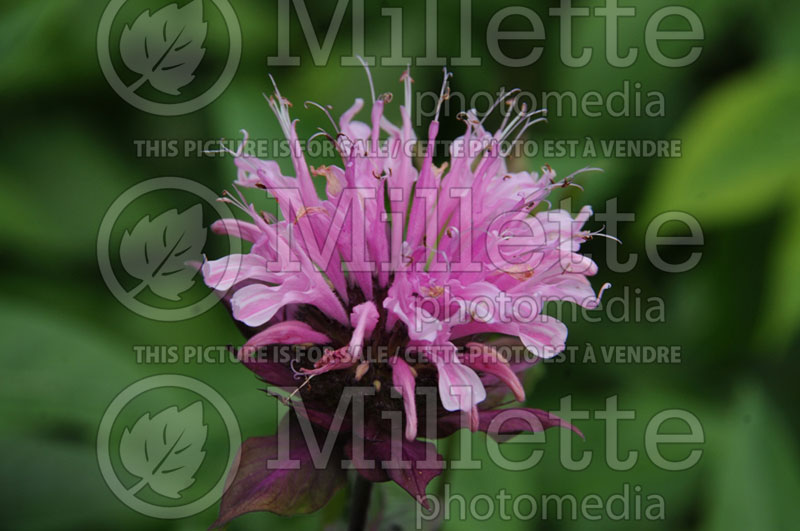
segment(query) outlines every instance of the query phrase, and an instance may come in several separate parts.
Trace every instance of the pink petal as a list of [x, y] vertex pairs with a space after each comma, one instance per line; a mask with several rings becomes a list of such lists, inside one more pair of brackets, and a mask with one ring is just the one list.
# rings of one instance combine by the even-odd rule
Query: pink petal
[[263, 234], [255, 224], [230, 218], [228, 219], [221, 219], [214, 222], [211, 226], [212, 231], [217, 234], [228, 235], [232, 236], [252, 242], [256, 242]]
[[215, 260], [205, 262], [201, 269], [206, 285], [218, 291], [226, 291], [236, 284], [246, 280], [253, 279], [273, 283], [279, 282], [279, 274], [267, 271], [267, 262], [264, 257], [252, 254], [234, 254]]
[[259, 284], [248, 285], [236, 291], [231, 299], [231, 305], [233, 314], [236, 319], [252, 327], [258, 326], [267, 322], [281, 309], [290, 304], [310, 304], [315, 306], [337, 321], [346, 323], [346, 314], [340, 303], [327, 285], [319, 285], [318, 276], [311, 279], [304, 274], [298, 273], [288, 277], [281, 284], [274, 286]]
[[510, 367], [507, 361], [492, 347], [478, 343], [467, 343], [468, 352], [461, 357], [461, 361], [470, 368], [494, 375], [502, 381], [511, 389], [514, 394], [516, 399], [522, 403], [525, 399], [525, 391], [519, 379]]
[[539, 320], [519, 325], [519, 336], [526, 348], [535, 355], [546, 359], [554, 357], [559, 353], [564, 350], [567, 333], [567, 327], [561, 322], [552, 317], [544, 316]]
[[249, 339], [244, 347], [254, 347], [264, 345], [282, 344], [287, 345], [303, 344], [307, 343], [318, 344], [329, 344], [331, 341], [326, 335], [315, 330], [305, 322], [293, 321], [285, 321], [274, 325], [258, 333]]
[[439, 392], [443, 407], [449, 411], [462, 410], [469, 413], [474, 406], [486, 398], [486, 391], [478, 375], [471, 369], [460, 362], [450, 349], [443, 349], [437, 346], [435, 350], [428, 351], [427, 355], [437, 367]]
[[235, 292], [231, 300], [232, 311], [235, 318], [252, 327], [259, 326], [269, 321], [280, 309], [289, 304], [296, 303], [308, 303], [308, 297], [303, 291], [292, 289], [288, 281], [283, 284], [276, 286], [269, 286], [261, 284], [254, 284], [246, 286]]
[[361, 357], [361, 350], [363, 346], [364, 339], [370, 337], [376, 326], [379, 316], [377, 308], [373, 302], [368, 301], [354, 307], [350, 317], [350, 324], [355, 328], [349, 345], [350, 353], [355, 357]]
[[388, 361], [392, 367], [392, 374], [393, 384], [400, 392], [403, 398], [406, 421], [405, 438], [410, 441], [416, 439], [417, 433], [417, 419], [415, 389], [415, 378], [411, 369], [405, 361], [397, 356], [394, 356]]
[[398, 272], [392, 285], [388, 291], [382, 306], [390, 313], [386, 324], [390, 326], [398, 319], [407, 325], [409, 337], [413, 340], [419, 340], [431, 342], [435, 340], [442, 329], [442, 322], [434, 317], [424, 309], [415, 306], [413, 302], [412, 289], [407, 273]]

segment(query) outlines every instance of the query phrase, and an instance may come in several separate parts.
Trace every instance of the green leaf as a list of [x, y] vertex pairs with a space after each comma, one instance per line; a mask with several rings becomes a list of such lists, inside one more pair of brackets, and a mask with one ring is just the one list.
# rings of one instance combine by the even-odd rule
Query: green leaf
[[83, 436], [91, 440], [106, 407], [115, 395], [136, 379], [145, 375], [144, 371], [131, 361], [130, 347], [121, 347], [110, 337], [96, 329], [70, 320], [64, 316], [40, 307], [34, 307], [24, 301], [4, 301], [0, 306], [0, 320], [4, 332], [2, 346], [4, 354], [0, 359], [0, 371], [4, 379], [0, 392], [0, 428], [11, 428], [13, 432], [70, 430], [79, 432]]
[[92, 85], [100, 76], [96, 61], [96, 41], [97, 21], [102, 10], [95, 6], [76, 0], [40, 0], [36, 2], [16, 3], [4, 2], [2, 19], [0, 19], [0, 47], [4, 52], [0, 57], [0, 84], [5, 94], [24, 94], [33, 89], [58, 85], [64, 90], [77, 90]]
[[96, 451], [93, 446], [15, 436], [0, 438], [0, 477], [4, 478], [0, 491], [0, 509], [3, 515], [3, 527], [9, 529], [25, 529], [30, 531], [60, 529], [104, 529], [113, 521], [113, 529], [126, 530], [144, 529], [154, 521], [135, 512], [116, 499], [98, 471]]
[[800, 159], [800, 150], [796, 149], [800, 119], [800, 103], [797, 97], [797, 88], [800, 83], [800, 70], [790, 65], [753, 71], [742, 77], [725, 83], [716, 90], [709, 92], [675, 136], [682, 141], [682, 157], [667, 160], [657, 173], [645, 210], [645, 221], [666, 210], [686, 211], [706, 224], [721, 224], [750, 219], [762, 213], [779, 199], [791, 177], [795, 176]]
[[[423, 522], [434, 516], [438, 517], [437, 523], [441, 523], [444, 517], [444, 530], [482, 530], [487, 528], [518, 529], [531, 529], [535, 524], [533, 519], [503, 518], [504, 513], [514, 514], [511, 508], [513, 502], [504, 500], [503, 496], [509, 495], [515, 497], [538, 492], [544, 487], [535, 469], [527, 468], [510, 472], [499, 465], [489, 452], [490, 444], [494, 452], [500, 452], [503, 458], [518, 463], [528, 459], [539, 443], [519, 442], [523, 438], [550, 438], [555, 430], [536, 435], [517, 436], [515, 443], [507, 443], [499, 446], [488, 441], [489, 437], [482, 433], [472, 434], [464, 430], [451, 436], [457, 439], [444, 441], [454, 446], [456, 455], [447, 456], [451, 459], [448, 465], [453, 467], [447, 473], [447, 479], [443, 478], [438, 493], [432, 487], [429, 492], [438, 502], [431, 502], [435, 512], [431, 515], [426, 511], [422, 511], [421, 515], [427, 515]], [[483, 500], [474, 512], [468, 509], [470, 502], [479, 496], [485, 500], [487, 496], [493, 500], [491, 508]], [[462, 515], [458, 502], [449, 501], [461, 497], [466, 501], [467, 507]], [[470, 469], [468, 463], [473, 460], [480, 462], [479, 469]], [[426, 524], [425, 529], [435, 529], [436, 525]], [[492, 512], [487, 520], [484, 516], [490, 508]], [[419, 509], [415, 507], [413, 517]]]
[[[67, 111], [58, 114], [51, 119], [32, 119], [15, 129], [13, 137], [9, 137], [7, 149], [16, 155], [5, 160], [0, 172], [4, 179], [4, 192], [0, 198], [0, 243], [8, 247], [8, 254], [22, 254], [45, 259], [38, 263], [42, 267], [63, 267], [64, 262], [96, 262], [97, 229], [109, 206], [129, 186], [135, 182], [136, 171], [142, 180], [141, 170], [134, 170], [127, 164], [104, 133], [96, 128], [86, 119]], [[41, 133], [45, 128], [48, 132], [46, 142]], [[59, 260], [48, 259], [57, 255]]]
[[706, 455], [713, 461], [714, 472], [708, 504], [708, 519], [703, 529], [709, 531], [737, 529], [794, 529], [800, 519], [800, 506], [796, 503], [800, 496], [800, 465], [796, 447], [779, 417], [760, 389], [749, 387], [741, 391], [728, 416], [726, 428], [716, 441], [717, 447], [709, 449]]
[[[772, 254], [767, 271], [765, 300], [756, 337], [757, 344], [774, 352], [784, 353], [800, 328], [800, 276], [798, 272], [800, 261], [800, 209], [793, 205], [788, 215], [781, 219], [772, 249]], [[800, 200], [800, 194], [795, 194], [794, 202]]]

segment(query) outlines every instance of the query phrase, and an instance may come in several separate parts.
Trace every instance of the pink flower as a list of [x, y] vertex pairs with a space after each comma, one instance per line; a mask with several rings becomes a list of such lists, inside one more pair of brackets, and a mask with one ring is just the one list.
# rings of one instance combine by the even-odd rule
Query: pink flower
[[[488, 133], [473, 110], [461, 116], [466, 130], [450, 147], [450, 161], [434, 166], [432, 148], [425, 153], [418, 172], [410, 148], [416, 141], [411, 124], [411, 77], [403, 75], [405, 102], [400, 108], [403, 123], [396, 127], [383, 116], [389, 96], [372, 97], [369, 123], [354, 120], [365, 104], [360, 98], [343, 114], [327, 137], [341, 156], [342, 166], [308, 168], [287, 102], [277, 89], [269, 101], [291, 148], [295, 177], [283, 176], [277, 164], [236, 153], [237, 186], [263, 190], [278, 200], [279, 216], [263, 215], [241, 195], [225, 197], [249, 215], [250, 221], [220, 220], [212, 229], [252, 242], [251, 252], [206, 262], [201, 268], [207, 284], [221, 292], [249, 338], [243, 362], [268, 383], [292, 391], [304, 404], [291, 418], [308, 418], [321, 432], [336, 432], [338, 449], [371, 481], [393, 479], [421, 501], [427, 483], [439, 470], [398, 471], [381, 466], [393, 435], [379, 413], [397, 409], [403, 416], [403, 456], [414, 463], [428, 452], [428, 444], [416, 438], [446, 436], [462, 425], [485, 431], [499, 414], [517, 410], [519, 416], [498, 429], [502, 434], [530, 430], [547, 428], [566, 424], [543, 411], [495, 409], [508, 390], [521, 402], [526, 395], [518, 374], [540, 358], [554, 356], [565, 347], [567, 328], [541, 311], [546, 300], [567, 300], [593, 309], [599, 300], [586, 277], [597, 273], [597, 265], [579, 253], [580, 244], [592, 235], [582, 228], [592, 211], [585, 206], [575, 218], [565, 211], [543, 209], [550, 190], [572, 184], [572, 176], [559, 181], [550, 166], [540, 172], [509, 172], [506, 165], [507, 143], [540, 119], [540, 112], [508, 113], [496, 133]], [[220, 524], [245, 511], [264, 509], [286, 514], [297, 511], [300, 498], [304, 509], [317, 509], [342, 482], [336, 472], [326, 468], [323, 493], [295, 493], [294, 502], [277, 502], [266, 494], [287, 484], [284, 471], [262, 471], [261, 483], [241, 471], [272, 452], [274, 441], [268, 437], [259, 444], [246, 442], [232, 488], [224, 498]], [[349, 385], [375, 389], [366, 399], [366, 433], [350, 433], [350, 415], [337, 430], [336, 406], [343, 389]], [[437, 386], [435, 434], [428, 430], [419, 387]], [[294, 345], [289, 361], [254, 356], [251, 349]], [[369, 468], [352, 455], [356, 438], [365, 445], [366, 457], [380, 462]], [[436, 144], [439, 110], [428, 131], [429, 147]], [[311, 176], [325, 178], [326, 197], [320, 199]], [[500, 344], [525, 346], [512, 356], [501, 352]], [[324, 353], [314, 359], [302, 346], [320, 345]], [[294, 448], [293, 454], [308, 459], [305, 450]], [[513, 97], [513, 92], [501, 97], [496, 106]], [[447, 73], [440, 98], [446, 94]]]

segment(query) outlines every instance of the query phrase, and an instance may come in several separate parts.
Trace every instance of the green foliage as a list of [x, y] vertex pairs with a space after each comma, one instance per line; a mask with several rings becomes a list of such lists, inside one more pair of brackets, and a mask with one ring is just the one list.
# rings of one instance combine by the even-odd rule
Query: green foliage
[[710, 91], [690, 113], [677, 135], [684, 143], [683, 156], [664, 163], [654, 177], [654, 183], [644, 210], [646, 219], [667, 209], [689, 212], [709, 227], [728, 223], [748, 221], [772, 207], [792, 188], [791, 181], [797, 176], [800, 165], [800, 153], [797, 149], [797, 124], [800, 120], [800, 103], [797, 99], [797, 88], [800, 83], [800, 70], [793, 63], [779, 67], [771, 66], [748, 72]]
[[797, 268], [800, 263], [800, 210], [793, 202], [800, 198], [800, 194], [796, 193], [784, 201], [791, 204], [782, 206], [790, 211], [783, 213], [776, 232], [774, 245], [769, 258], [763, 311], [756, 341], [772, 349], [774, 353], [781, 354], [785, 352], [800, 328], [800, 275]]
[[779, 413], [759, 389], [746, 385], [737, 390], [737, 394], [721, 425], [721, 430], [708, 446], [715, 451], [709, 453], [709, 460], [715, 471], [709, 493], [707, 520], [702, 529], [710, 531], [734, 529], [790, 529], [796, 527], [800, 512], [797, 500], [800, 495], [800, 465], [797, 447]]

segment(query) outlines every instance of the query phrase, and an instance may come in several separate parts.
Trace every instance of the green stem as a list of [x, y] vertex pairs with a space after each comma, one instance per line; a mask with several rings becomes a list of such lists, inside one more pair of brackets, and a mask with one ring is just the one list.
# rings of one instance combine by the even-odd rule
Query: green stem
[[365, 529], [372, 487], [372, 482], [364, 478], [359, 474], [357, 474], [351, 497], [349, 531], [362, 531]]

